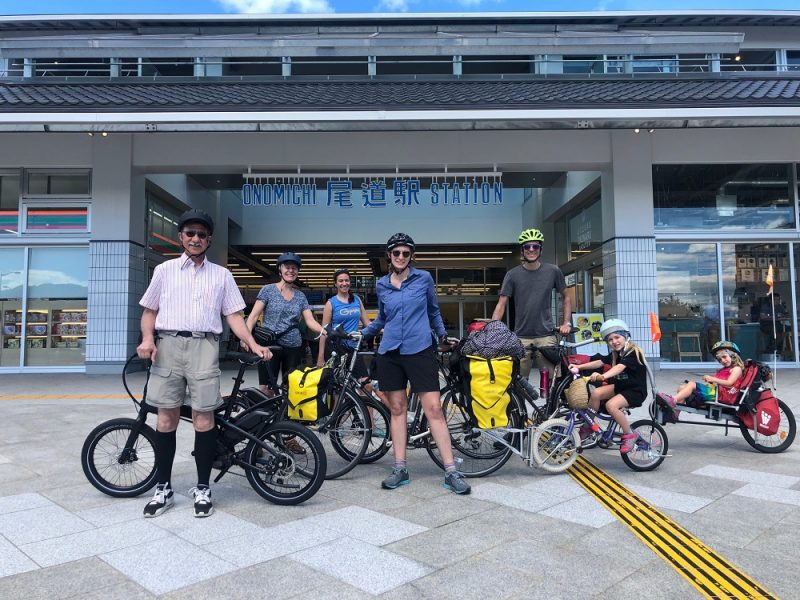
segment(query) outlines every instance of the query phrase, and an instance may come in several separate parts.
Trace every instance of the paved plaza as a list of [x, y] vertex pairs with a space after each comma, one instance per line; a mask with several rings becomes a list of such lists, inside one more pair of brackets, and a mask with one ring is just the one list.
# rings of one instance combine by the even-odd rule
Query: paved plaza
[[[84, 477], [78, 458], [85, 436], [103, 420], [135, 414], [118, 377], [76, 374], [0, 375], [0, 578], [0, 598], [277, 598], [549, 598], [700, 598], [696, 590], [566, 474], [552, 476], [527, 467], [515, 456], [496, 474], [472, 481], [473, 494], [459, 498], [441, 488], [442, 475], [422, 449], [409, 451], [410, 485], [393, 491], [380, 490], [380, 482], [392, 464], [389, 455], [374, 465], [362, 465], [338, 481], [326, 481], [313, 499], [297, 507], [279, 507], [262, 500], [241, 477], [228, 476], [212, 487], [216, 511], [210, 519], [193, 519], [188, 491], [195, 481], [191, 427], [184, 423], [179, 430], [174, 482], [177, 506], [159, 518], [144, 520], [140, 513], [150, 494], [131, 500], [114, 499], [95, 490]], [[584, 456], [655, 506], [781, 599], [799, 598], [797, 542], [800, 538], [800, 442], [778, 456], [757, 453], [747, 445], [738, 430], [692, 426], [668, 426], [671, 456], [653, 473], [634, 473], [621, 462], [618, 451], [590, 450]], [[800, 370], [778, 370], [778, 395], [800, 416]], [[661, 369], [656, 378], [660, 389], [673, 391], [678, 382], [700, 374]], [[222, 385], [231, 386], [227, 371]]]

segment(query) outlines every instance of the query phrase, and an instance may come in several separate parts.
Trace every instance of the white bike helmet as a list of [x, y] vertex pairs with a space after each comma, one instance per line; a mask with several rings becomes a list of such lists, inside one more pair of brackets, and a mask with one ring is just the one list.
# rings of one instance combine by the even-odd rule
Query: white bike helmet
[[607, 341], [607, 337], [613, 333], [617, 333], [625, 337], [627, 341], [630, 337], [630, 331], [628, 325], [620, 319], [607, 319], [602, 325], [600, 331], [600, 337], [605, 341]]

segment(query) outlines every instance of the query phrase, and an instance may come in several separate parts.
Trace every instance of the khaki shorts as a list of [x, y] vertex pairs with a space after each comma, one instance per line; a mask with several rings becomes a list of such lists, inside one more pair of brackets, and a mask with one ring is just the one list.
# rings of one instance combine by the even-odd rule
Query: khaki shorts
[[212, 411], [223, 404], [220, 394], [219, 343], [219, 335], [207, 334], [203, 337], [183, 337], [161, 333], [155, 363], [151, 366], [147, 392], [147, 403], [158, 408], [173, 409], [187, 403], [198, 412]]
[[525, 356], [520, 362], [520, 375], [527, 380], [534, 365], [538, 369], [547, 368], [552, 376], [554, 365], [545, 359], [541, 352], [535, 352], [533, 361], [531, 358], [531, 353], [529, 347], [531, 345], [536, 348], [543, 347], [555, 347], [558, 343], [555, 335], [550, 335], [541, 337], [527, 338], [519, 338], [526, 352]]

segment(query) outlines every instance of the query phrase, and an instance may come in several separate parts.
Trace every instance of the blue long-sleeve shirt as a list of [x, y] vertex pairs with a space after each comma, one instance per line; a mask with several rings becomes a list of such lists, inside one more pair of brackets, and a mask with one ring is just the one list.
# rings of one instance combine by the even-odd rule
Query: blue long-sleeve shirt
[[418, 353], [432, 345], [431, 329], [440, 337], [446, 334], [435, 291], [434, 280], [428, 272], [411, 267], [408, 276], [398, 289], [390, 283], [390, 275], [383, 276], [376, 285], [379, 307], [378, 317], [363, 330], [364, 336], [374, 336], [383, 328], [383, 336], [378, 350], [380, 354], [399, 349], [400, 354], [406, 355]]

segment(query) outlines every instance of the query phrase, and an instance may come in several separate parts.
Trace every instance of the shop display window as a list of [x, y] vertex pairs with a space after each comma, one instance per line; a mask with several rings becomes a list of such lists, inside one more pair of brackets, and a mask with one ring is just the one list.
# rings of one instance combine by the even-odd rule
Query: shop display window
[[[721, 244], [725, 323], [727, 338], [737, 343], [745, 357], [760, 360], [772, 360], [774, 351], [778, 360], [794, 360], [793, 304], [789, 265], [789, 244]], [[767, 280], [771, 265], [773, 273], [773, 295], [768, 295], [769, 288]]]
[[720, 338], [719, 288], [716, 245], [696, 243], [659, 243], [657, 247], [657, 265], [659, 318], [662, 334], [660, 346], [662, 360], [666, 362], [695, 362], [703, 360], [712, 360], [708, 349]]
[[45, 232], [49, 233], [58, 232], [87, 232], [89, 228], [89, 210], [87, 206], [41, 207], [27, 205], [25, 211], [25, 232]]
[[20, 363], [20, 349], [22, 329], [22, 299], [24, 280], [24, 250], [20, 248], [0, 248], [0, 313], [2, 320], [2, 330], [0, 330], [0, 367], [18, 367]]

